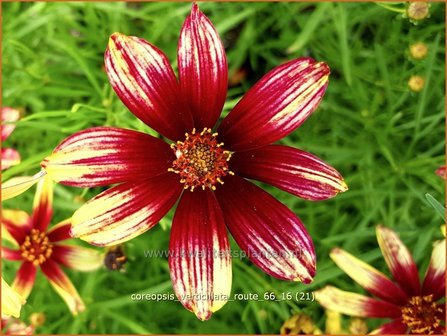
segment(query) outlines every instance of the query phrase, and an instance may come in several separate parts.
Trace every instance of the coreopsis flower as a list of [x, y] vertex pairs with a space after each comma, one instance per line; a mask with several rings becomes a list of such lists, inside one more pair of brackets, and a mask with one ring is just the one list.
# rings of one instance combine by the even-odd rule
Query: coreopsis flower
[[[20, 117], [20, 113], [18, 110], [8, 107], [2, 107], [1, 112], [2, 127], [1, 128], [1, 139], [2, 143], [8, 138], [13, 131], [15, 127], [15, 125], [11, 123], [18, 121]], [[1, 171], [19, 163], [20, 163], [20, 154], [15, 150], [11, 148], [5, 148], [4, 149], [2, 145], [1, 154]]]
[[38, 184], [33, 206], [33, 212], [30, 217], [26, 212], [18, 210], [8, 210], [2, 209], [2, 238], [10, 241], [16, 248], [10, 248], [2, 245], [2, 258], [14, 261], [20, 261], [21, 265], [11, 287], [20, 294], [22, 298], [27, 298], [32, 289], [38, 267], [43, 272], [59, 295], [64, 299], [70, 310], [74, 315], [84, 309], [84, 305], [75, 288], [60, 266], [64, 266], [82, 271], [94, 270], [100, 266], [102, 261], [100, 253], [91, 249], [82, 247], [62, 244], [61, 242], [70, 238], [69, 232], [71, 225], [68, 219], [47, 230], [49, 224], [52, 217], [53, 183], [49, 178], [44, 178]]
[[390, 280], [386, 275], [339, 248], [333, 249], [330, 255], [334, 262], [354, 280], [374, 296], [374, 298], [354, 293], [343, 291], [331, 286], [327, 286], [316, 292], [316, 300], [326, 308], [348, 315], [362, 317], [387, 318], [392, 319], [371, 333], [380, 334], [443, 334], [445, 330], [445, 303], [441, 302], [445, 300], [445, 264], [446, 244], [445, 240], [435, 242], [430, 262], [422, 282], [419, 280], [418, 269], [410, 253], [393, 230], [379, 225], [377, 231], [377, 237], [382, 253], [395, 281]]
[[1, 292], [2, 296], [1, 301], [1, 312], [2, 318], [11, 317], [19, 317], [21, 308], [25, 301], [14, 289], [12, 289], [2, 277], [1, 280]]
[[33, 326], [32, 325], [28, 325], [18, 319], [14, 318], [7, 318], [3, 319], [2, 317], [1, 324], [1, 331], [2, 335], [14, 335], [12, 336], [21, 335], [33, 335], [35, 334], [35, 330]]
[[255, 264], [267, 273], [280, 279], [310, 282], [315, 274], [315, 254], [312, 241], [300, 220], [292, 211], [246, 178], [262, 181], [306, 199], [323, 201], [347, 189], [342, 177], [336, 170], [311, 154], [291, 147], [273, 144], [299, 127], [317, 107], [322, 98], [328, 83], [329, 68], [326, 64], [309, 58], [299, 58], [280, 65], [264, 76], [239, 102], [223, 121], [216, 126], [226, 98], [228, 72], [225, 52], [217, 32], [207, 17], [193, 4], [191, 13], [186, 19], [181, 30], [178, 51], [179, 80], [175, 75], [167, 58], [159, 49], [141, 38], [115, 33], [110, 37], [105, 56], [105, 68], [113, 89], [133, 114], [170, 141], [170, 145], [162, 140], [143, 133], [120, 128], [98, 127], [81, 131], [66, 138], [41, 165], [54, 180], [69, 186], [88, 187], [118, 184], [89, 201], [73, 214], [71, 234], [95, 245], [108, 246], [128, 241], [153, 227], [179, 201], [173, 220], [169, 248], [169, 265], [174, 289], [181, 303], [203, 320], [207, 319], [228, 300], [231, 287], [231, 259], [227, 227], [238, 244]]

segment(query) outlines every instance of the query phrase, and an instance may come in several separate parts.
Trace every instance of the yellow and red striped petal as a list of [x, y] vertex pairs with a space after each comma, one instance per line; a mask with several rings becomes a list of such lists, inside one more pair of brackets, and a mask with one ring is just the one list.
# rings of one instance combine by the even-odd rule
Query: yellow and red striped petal
[[37, 268], [30, 262], [26, 261], [22, 263], [22, 264], [16, 274], [12, 287], [16, 292], [20, 294], [22, 298], [26, 299], [30, 294], [34, 284]]
[[42, 162], [42, 166], [54, 181], [73, 186], [82, 187], [93, 187], [125, 182], [148, 178], [162, 174], [166, 172], [174, 158], [173, 153], [168, 144], [161, 140], [144, 133], [125, 129], [106, 127], [95, 127], [73, 134], [56, 147], [53, 153]]
[[73, 315], [76, 315], [84, 310], [85, 306], [76, 289], [70, 280], [62, 270], [57, 264], [57, 263], [50, 259], [41, 265], [42, 272], [44, 273], [50, 282], [53, 287], [66, 303], [69, 309]]
[[224, 47], [215, 28], [208, 18], [199, 10], [198, 6], [195, 2], [192, 6], [191, 14], [186, 18], [181, 31], [178, 48], [178, 58], [179, 78], [181, 93], [185, 101], [185, 106], [188, 106], [194, 119], [194, 126], [201, 131], [204, 127], [213, 128], [221, 113], [226, 97], [228, 82], [228, 69]]
[[20, 316], [21, 306], [25, 303], [25, 299], [20, 296], [15, 290], [10, 287], [2, 277], [1, 280], [1, 292], [2, 296], [1, 301], [1, 315], [2, 319], [6, 317], [14, 317], [18, 318]]
[[1, 170], [3, 170], [15, 165], [19, 164], [21, 161], [20, 154], [15, 150], [11, 148], [2, 148], [1, 151]]
[[269, 275], [285, 280], [301, 281], [305, 283], [311, 283], [316, 271], [316, 258], [312, 241], [307, 231], [297, 216], [284, 205], [262, 189], [236, 175], [237, 176], [226, 176], [223, 185], [218, 185], [215, 193], [224, 215], [225, 222], [235, 240], [251, 261]]
[[69, 218], [57, 224], [50, 228], [47, 232], [47, 236], [52, 243], [62, 241], [71, 238], [70, 232], [71, 230], [71, 218]]
[[420, 295], [420, 284], [417, 267], [409, 251], [394, 231], [381, 225], [376, 227], [376, 232], [379, 245], [385, 260], [394, 278], [402, 289], [405, 291], [408, 297]]
[[5, 228], [19, 246], [21, 244], [31, 229], [32, 225], [31, 220], [29, 216], [26, 212], [19, 210], [15, 210], [1, 209], [1, 214], [2, 232]]
[[222, 122], [218, 129], [219, 139], [225, 143], [225, 148], [234, 151], [239, 151], [253, 149], [268, 145], [284, 137], [300, 126], [317, 107], [323, 96], [328, 83], [329, 68], [324, 62], [317, 62], [309, 58], [300, 58], [288, 62], [275, 68], [258, 81], [244, 96]]
[[104, 192], [92, 199], [75, 212], [72, 218], [72, 235], [95, 245], [102, 246], [109, 246], [121, 243], [131, 239], [145, 232], [154, 226], [169, 210], [175, 203], [183, 189], [176, 174], [169, 173], [154, 178], [136, 182], [130, 182], [119, 185]]
[[53, 212], [53, 186], [54, 182], [47, 174], [43, 179], [39, 181], [34, 199], [33, 206], [33, 212], [32, 216], [33, 228], [40, 230], [41, 232], [45, 232], [51, 220]]
[[18, 121], [20, 117], [20, 112], [17, 110], [10, 107], [2, 107], [1, 112], [2, 127], [1, 128], [1, 138], [2, 142], [7, 139], [12, 132], [15, 128], [16, 124], [9, 124]]
[[95, 270], [102, 266], [103, 262], [103, 254], [96, 250], [89, 248], [82, 247], [78, 246], [60, 245], [55, 244], [53, 247], [53, 252], [51, 258], [55, 261], [64, 266], [80, 271], [86, 272]]
[[312, 154], [291, 147], [279, 145], [270, 145], [258, 149], [234, 153], [230, 162], [232, 170], [242, 176], [264, 182], [279, 188], [299, 197], [311, 200], [322, 200], [330, 198], [348, 189], [343, 177], [333, 168]]
[[179, 87], [175, 75], [167, 58], [160, 50], [143, 39], [118, 33], [114, 33], [109, 40], [108, 48], [105, 53], [105, 67], [110, 82], [113, 88], [122, 101], [134, 115], [158, 132], [172, 140], [180, 140], [184, 138], [184, 133], [193, 129], [193, 120], [187, 109], [183, 108]]
[[169, 250], [169, 263], [171, 276], [175, 293], [182, 304], [189, 310], [195, 313], [200, 320], [208, 320], [214, 312], [220, 309], [229, 299], [232, 278], [230, 248], [222, 212], [214, 195], [210, 188], [203, 191], [185, 192], [182, 197], [176, 210], [171, 230]]
[[315, 298], [323, 307], [346, 315], [362, 317], [393, 318], [401, 317], [401, 310], [399, 306], [387, 302], [374, 299], [360, 294], [343, 291], [332, 286], [327, 286], [315, 292]]
[[1, 248], [1, 255], [3, 259], [15, 261], [21, 260], [23, 259], [21, 253], [21, 252], [22, 251], [13, 249], [3, 246]]
[[430, 262], [426, 272], [422, 288], [422, 295], [428, 295], [433, 294], [435, 301], [444, 296], [445, 296], [446, 276], [446, 241], [445, 239], [441, 241], [435, 242]]
[[371, 335], [400, 335], [407, 334], [408, 328], [408, 326], [402, 322], [401, 318], [397, 318], [390, 322], [386, 323], [382, 325], [378, 328], [374, 330], [369, 333]]
[[386, 301], [400, 305], [405, 305], [407, 298], [404, 292], [382, 273], [369, 265], [343, 250], [338, 248], [336, 248], [331, 251], [330, 256], [333, 261], [346, 273], [355, 281], [361, 285], [364, 288], [374, 295]]
[[1, 190], [1, 197], [2, 201], [15, 197], [21, 194], [27, 190], [45, 176], [46, 172], [42, 170], [38, 173], [32, 176], [26, 176], [16, 177], [12, 178], [4, 183], [2, 183]]

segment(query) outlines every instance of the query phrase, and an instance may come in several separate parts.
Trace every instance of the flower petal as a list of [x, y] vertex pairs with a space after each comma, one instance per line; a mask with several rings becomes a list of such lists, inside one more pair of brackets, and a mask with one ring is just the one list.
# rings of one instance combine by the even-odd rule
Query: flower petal
[[387, 317], [394, 318], [401, 316], [401, 311], [399, 307], [391, 303], [374, 299], [360, 294], [343, 291], [332, 286], [325, 286], [324, 288], [315, 292], [315, 298], [324, 308], [339, 312], [346, 315], [362, 317], [372, 317], [383, 318]]
[[2, 258], [8, 260], [18, 261], [23, 259], [20, 250], [16, 250], [8, 248], [9, 247], [2, 246], [1, 249]]
[[17, 151], [11, 148], [2, 148], [1, 151], [1, 170], [3, 170], [15, 165], [19, 164], [21, 160], [20, 155]]
[[[14, 124], [8, 124], [18, 121], [20, 117], [20, 112], [17, 110], [10, 107], [2, 107], [1, 112], [2, 127], [1, 128], [1, 138], [2, 142], [9, 137], [9, 136], [15, 128], [17, 126]], [[7, 124], [4, 123], [7, 122]]]
[[394, 278], [409, 297], [419, 295], [421, 290], [417, 267], [410, 253], [397, 234], [392, 230], [381, 225], [376, 227], [376, 232], [379, 245], [385, 260]]
[[373, 335], [377, 334], [378, 335], [386, 335], [395, 334], [400, 335], [407, 334], [408, 329], [407, 325], [404, 324], [401, 319], [396, 319], [392, 321], [382, 325], [378, 328], [370, 332], [369, 334]]
[[374, 295], [388, 302], [394, 303], [398, 305], [405, 305], [407, 301], [405, 293], [381, 272], [343, 250], [338, 248], [336, 248], [331, 251], [330, 256], [333, 261], [346, 273], [355, 281], [361, 285], [364, 288]]
[[46, 172], [42, 170], [38, 173], [32, 176], [26, 176], [16, 177], [12, 178], [4, 183], [2, 183], [1, 190], [1, 197], [2, 201], [15, 197], [21, 194], [27, 190], [45, 176]]
[[445, 256], [446, 254], [446, 241], [445, 239], [441, 241], [435, 242], [430, 262], [425, 275], [424, 282], [422, 288], [422, 295], [428, 295], [433, 294], [435, 301], [444, 296], [445, 296], [445, 285], [446, 260]]
[[132, 113], [156, 131], [172, 140], [181, 140], [186, 132], [193, 129], [193, 119], [187, 110], [183, 108], [180, 96], [180, 90], [175, 75], [167, 58], [160, 50], [143, 39], [118, 33], [114, 33], [110, 38], [108, 47], [105, 53], [105, 66], [111, 85], [119, 97]]
[[13, 210], [1, 209], [1, 221], [2, 225], [20, 246], [23, 241], [31, 229], [31, 222], [30, 218], [26, 212], [19, 210]]
[[21, 308], [25, 301], [17, 292], [10, 287], [2, 277], [1, 280], [1, 292], [2, 296], [1, 303], [2, 319], [6, 317], [12, 316], [17, 318], [20, 316], [20, 312]]
[[33, 214], [32, 216], [33, 228], [40, 230], [41, 232], [45, 232], [51, 220], [53, 212], [53, 181], [47, 174], [43, 179], [39, 181], [34, 199], [33, 206]]
[[47, 236], [52, 243], [64, 240], [71, 238], [70, 232], [71, 230], [71, 218], [69, 218], [55, 225], [47, 231]]
[[77, 291], [70, 280], [57, 264], [57, 263], [50, 259], [41, 265], [42, 272], [46, 275], [50, 282], [53, 287], [66, 303], [73, 315], [77, 315], [78, 313], [83, 311], [85, 308], [84, 304]]
[[33, 287], [37, 270], [35, 266], [30, 262], [22, 262], [22, 264], [17, 272], [16, 276], [12, 285], [12, 288], [25, 299], [29, 296]]
[[42, 162], [42, 166], [55, 181], [68, 185], [80, 187], [95, 187], [153, 177], [165, 173], [174, 158], [173, 152], [167, 143], [150, 135], [135, 131], [124, 129], [108, 127], [95, 127], [73, 134], [56, 147], [52, 154]]
[[442, 165], [444, 166], [441, 166], [437, 169], [436, 169], [435, 173], [439, 176], [445, 179], [446, 179], [446, 165]]
[[182, 28], [178, 48], [178, 63], [181, 93], [185, 101], [185, 106], [189, 106], [192, 115], [194, 119], [194, 125], [199, 131], [206, 127], [213, 128], [221, 113], [226, 97], [228, 81], [228, 69], [225, 52], [224, 48], [217, 32], [210, 20], [199, 10], [198, 6], [195, 2], [192, 6], [191, 14], [187, 17]]
[[118, 244], [131, 239], [145, 232], [154, 226], [169, 210], [175, 203], [183, 189], [176, 174], [168, 173], [161, 176], [141, 181], [125, 183], [105, 191], [86, 203], [73, 214], [72, 221], [72, 236], [78, 237], [92, 244], [100, 246], [108, 246]]
[[222, 122], [218, 130], [220, 138], [225, 144], [225, 148], [234, 151], [249, 150], [270, 144], [284, 137], [300, 126], [317, 107], [322, 98], [328, 83], [329, 68], [324, 62], [317, 62], [309, 58], [300, 58], [276, 67], [262, 78], [246, 94]]
[[177, 208], [172, 224], [169, 249], [169, 266], [174, 289], [178, 298], [187, 309], [194, 312], [200, 320], [206, 320], [210, 318], [212, 313], [220, 309], [229, 298], [232, 278], [230, 248], [222, 212], [212, 191], [206, 189], [205, 191], [185, 192], [182, 197]]
[[323, 200], [333, 197], [339, 193], [348, 190], [347, 186], [342, 177], [335, 169], [328, 165], [318, 158], [311, 154], [291, 147], [279, 145], [270, 145], [258, 149], [234, 153], [230, 162], [232, 170], [238, 174], [245, 177], [265, 182], [300, 197], [311, 200]]
[[89, 248], [81, 247], [77, 246], [61, 245], [53, 245], [53, 252], [51, 258], [57, 262], [67, 267], [75, 269], [79, 271], [92, 271], [97, 269], [102, 266], [104, 256], [99, 251]]
[[227, 176], [223, 185], [218, 186], [215, 192], [223, 212], [226, 224], [235, 240], [251, 261], [267, 273], [279, 279], [301, 281], [305, 283], [311, 282], [315, 272], [315, 253], [311, 238], [297, 216], [284, 205], [260, 188], [238, 176]]

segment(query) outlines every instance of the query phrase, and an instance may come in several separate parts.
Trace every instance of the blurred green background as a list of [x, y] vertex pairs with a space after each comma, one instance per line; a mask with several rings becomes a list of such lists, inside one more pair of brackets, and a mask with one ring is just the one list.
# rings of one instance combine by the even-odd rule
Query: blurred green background
[[[311, 292], [330, 283], [343, 289], [363, 293], [362, 289], [341, 272], [327, 256], [331, 248], [340, 246], [388, 274], [375, 237], [375, 225], [381, 223], [396, 230], [412, 252], [423, 274], [430, 258], [432, 242], [442, 237], [439, 228], [443, 220], [426, 201], [425, 193], [444, 203], [444, 181], [433, 172], [445, 161], [445, 3], [431, 3], [430, 17], [416, 24], [398, 12], [406, 7], [405, 2], [383, 5], [372, 3], [199, 3], [200, 7], [216, 26], [226, 48], [232, 85], [229, 90], [224, 113], [228, 112], [248, 89], [265, 73], [286, 60], [306, 55], [325, 62], [332, 68], [329, 87], [319, 108], [301, 127], [281, 142], [314, 153], [343, 173], [350, 190], [332, 200], [316, 202], [302, 200], [270, 187], [265, 188], [288, 206], [301, 218], [313, 239], [317, 255], [317, 275], [311, 285], [274, 280], [246, 260], [233, 260], [233, 293], [259, 293]], [[2, 3], [2, 105], [21, 109], [23, 117], [4, 146], [16, 148], [22, 156], [22, 163], [3, 172], [2, 179], [38, 172], [40, 162], [63, 139], [76, 131], [98, 125], [118, 126], [149, 132], [153, 132], [129, 112], [110, 88], [103, 66], [103, 56], [110, 34], [117, 31], [146, 39], [164, 51], [176, 69], [176, 50], [180, 28], [191, 7], [190, 3], [141, 3], [31, 2], [27, 3]], [[65, 304], [40, 273], [33, 291], [22, 311], [21, 319], [28, 323], [31, 312], [44, 312], [46, 323], [37, 329], [36, 333], [172, 333], [278, 333], [282, 323], [295, 313], [304, 311], [324, 331], [324, 311], [316, 302], [295, 300], [276, 302], [230, 301], [207, 322], [201, 322], [178, 302], [133, 301], [129, 295], [136, 293], [172, 293], [167, 259], [145, 259], [144, 250], [167, 249], [171, 214], [158, 226], [125, 245], [129, 261], [124, 272], [113, 272], [104, 268], [92, 273], [67, 272], [86, 303], [86, 312], [72, 318]], [[81, 204], [106, 188], [80, 189], [57, 185], [55, 189], [55, 223], [70, 216]], [[3, 203], [4, 208], [31, 210], [34, 187], [23, 195]], [[420, 40], [429, 47], [427, 58], [417, 61], [409, 56], [409, 45]], [[412, 74], [424, 77], [425, 85], [421, 92], [412, 92], [407, 85]], [[4, 261], [2, 273], [8, 283], [12, 283], [18, 263]], [[367, 321], [371, 330], [381, 321]]]

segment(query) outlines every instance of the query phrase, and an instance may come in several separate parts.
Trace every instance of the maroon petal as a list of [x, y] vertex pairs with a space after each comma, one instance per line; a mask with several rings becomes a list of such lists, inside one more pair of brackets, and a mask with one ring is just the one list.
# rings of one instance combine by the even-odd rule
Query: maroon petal
[[433, 294], [433, 300], [436, 301], [441, 298], [445, 296], [446, 276], [445, 274], [446, 270], [446, 240], [435, 242], [430, 262], [428, 267], [426, 273], [422, 288], [422, 295], [428, 295]]
[[71, 234], [94, 245], [103, 246], [109, 246], [125, 242], [145, 232], [154, 226], [170, 209], [174, 205], [183, 189], [175, 173], [167, 173], [160, 176], [140, 181], [125, 183], [109, 189], [87, 202], [73, 214]]
[[408, 327], [400, 320], [402, 319], [396, 319], [392, 321], [382, 325], [378, 328], [370, 333], [371, 334], [386, 335], [395, 334], [400, 335], [407, 334]]
[[394, 231], [381, 225], [378, 225], [376, 231], [377, 237], [379, 245], [385, 260], [394, 278], [400, 286], [407, 294], [410, 297], [420, 295], [421, 289], [417, 267], [411, 254]]
[[279, 279], [301, 281], [305, 283], [311, 282], [315, 272], [315, 253], [311, 238], [297, 216], [284, 205], [260, 188], [238, 176], [227, 176], [223, 185], [218, 186], [215, 192], [223, 212], [226, 224], [235, 240], [251, 261], [267, 273]]
[[191, 115], [182, 105], [180, 97], [180, 89], [171, 66], [166, 56], [159, 49], [142, 39], [117, 33], [110, 36], [108, 48], [105, 53], [105, 66], [111, 85], [119, 97], [132, 113], [156, 131], [172, 140], [180, 140], [184, 138], [184, 133], [193, 129], [193, 121]]
[[333, 197], [339, 193], [348, 190], [342, 176], [336, 170], [310, 153], [286, 146], [276, 145], [270, 145], [258, 149], [247, 151], [234, 153], [230, 162], [233, 171], [245, 177], [265, 182], [300, 197], [311, 200], [323, 200]]
[[10, 248], [2, 246], [1, 249], [2, 254], [2, 258], [7, 259], [5, 260], [10, 260], [14, 261], [21, 260], [23, 259], [21, 253], [21, 251], [19, 250], [10, 249]]
[[71, 218], [70, 218], [59, 223], [48, 230], [47, 235], [47, 236], [52, 243], [57, 242], [71, 238], [70, 232], [71, 230]]
[[1, 223], [8, 232], [14, 239], [18, 245], [21, 245], [30, 231], [32, 227], [32, 223], [30, 218], [26, 212], [19, 210], [15, 210], [1, 209]]
[[324, 62], [317, 62], [309, 58], [299, 58], [279, 66], [268, 73], [251, 89], [247, 93], [223, 121], [218, 130], [220, 138], [225, 144], [225, 148], [235, 151], [248, 150], [268, 145], [284, 137], [300, 126], [317, 107], [321, 100], [328, 84], [329, 68]]
[[35, 266], [30, 262], [22, 262], [22, 264], [17, 272], [16, 276], [12, 285], [12, 288], [21, 295], [23, 299], [27, 298], [31, 292], [34, 284], [37, 270]]
[[171, 149], [167, 143], [152, 136], [139, 132], [125, 129], [108, 127], [95, 127], [74, 134], [67, 138], [57, 146], [51, 155], [42, 162], [42, 166], [54, 181], [73, 186], [82, 187], [89, 187], [100, 186], [148, 178], [166, 173], [174, 157]]
[[230, 248], [222, 212], [214, 195], [210, 188], [204, 191], [185, 192], [182, 197], [177, 208], [172, 224], [169, 249], [169, 263], [171, 276], [175, 292], [181, 303], [189, 310], [195, 313], [200, 320], [208, 320], [212, 314], [223, 306], [229, 298], [232, 278]]
[[198, 5], [194, 3], [190, 14], [186, 19], [182, 28], [178, 49], [178, 63], [181, 93], [194, 118], [194, 125], [199, 131], [206, 127], [213, 128], [222, 110], [225, 101], [227, 90], [228, 70], [225, 52], [222, 43], [216, 30], [208, 18], [199, 10]]
[[45, 232], [51, 220], [53, 213], [53, 186], [54, 182], [47, 174], [43, 179], [38, 182], [36, 193], [34, 198], [32, 220], [33, 224], [33, 228], [37, 229], [42, 232]]

